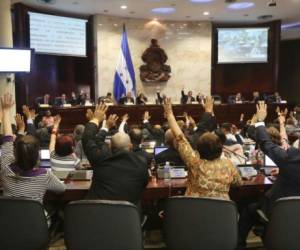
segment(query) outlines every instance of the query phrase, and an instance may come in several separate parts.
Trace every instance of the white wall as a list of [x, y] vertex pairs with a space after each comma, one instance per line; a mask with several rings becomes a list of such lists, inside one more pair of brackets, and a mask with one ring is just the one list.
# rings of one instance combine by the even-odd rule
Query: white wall
[[[137, 90], [142, 90], [149, 98], [154, 102], [157, 85], [161, 87], [161, 91], [177, 101], [180, 99], [180, 92], [183, 87], [187, 90], [192, 90], [195, 94], [199, 92], [206, 94], [210, 94], [211, 88], [211, 22], [157, 22], [141, 19], [132, 19], [102, 15], [95, 15], [94, 20], [96, 77], [96, 95], [100, 96], [113, 91], [113, 84], [115, 69], [120, 51], [122, 27], [125, 22], [127, 31], [129, 44], [137, 81]], [[153, 84], [142, 83], [139, 76], [139, 67], [143, 64], [141, 57], [145, 49], [149, 47], [151, 38], [158, 38], [160, 46], [166, 51], [169, 58], [167, 62], [171, 67], [172, 71], [172, 77], [166, 84], [152, 83]]]

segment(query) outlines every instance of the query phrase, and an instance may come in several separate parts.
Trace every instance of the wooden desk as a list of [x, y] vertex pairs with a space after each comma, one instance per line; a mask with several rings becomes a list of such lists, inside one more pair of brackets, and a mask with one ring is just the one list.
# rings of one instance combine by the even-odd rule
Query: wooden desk
[[[130, 115], [129, 124], [140, 124], [142, 120], [142, 117], [145, 111], [149, 111], [151, 116], [151, 124], [161, 124], [165, 121], [164, 116], [163, 107], [160, 105], [145, 105], [147, 106], [139, 105], [140, 106], [135, 105], [131, 106], [110, 106], [108, 110], [108, 114], [116, 113], [120, 117], [127, 113]], [[219, 123], [228, 122], [238, 124], [241, 112], [245, 114], [245, 119], [250, 119], [256, 110], [254, 103], [246, 103], [244, 104], [227, 104], [215, 105], [214, 111]], [[89, 108], [94, 109], [94, 107], [82, 107], [77, 107], [64, 108], [54, 107], [50, 108], [53, 115], [60, 114], [62, 118], [61, 129], [65, 132], [71, 132], [77, 124], [85, 124], [87, 120], [85, 116], [86, 110]], [[177, 118], [180, 119], [183, 113], [188, 112], [197, 122], [204, 112], [202, 105], [173, 105], [174, 113]], [[268, 121], [273, 121], [276, 117], [275, 108], [279, 106], [284, 109], [287, 105], [283, 104], [270, 104], [268, 107]]]
[[[186, 187], [186, 183], [187, 179], [173, 179], [169, 181], [166, 181], [162, 179], [151, 178], [144, 192], [143, 196], [143, 200], [145, 203], [150, 202], [154, 200], [163, 199], [172, 196], [184, 195]], [[261, 195], [272, 186], [272, 182], [269, 179], [262, 175], [258, 175], [258, 176], [249, 181], [244, 181], [243, 185], [239, 187], [232, 187], [230, 191], [230, 196], [232, 200], [237, 201], [241, 199], [248, 198], [257, 198], [257, 196]], [[91, 182], [89, 181], [72, 181], [66, 184], [67, 188], [65, 192], [61, 195], [55, 195], [52, 193], [46, 193], [46, 200], [49, 201], [58, 199], [62, 202], [68, 202], [76, 200], [84, 199], [90, 186]]]

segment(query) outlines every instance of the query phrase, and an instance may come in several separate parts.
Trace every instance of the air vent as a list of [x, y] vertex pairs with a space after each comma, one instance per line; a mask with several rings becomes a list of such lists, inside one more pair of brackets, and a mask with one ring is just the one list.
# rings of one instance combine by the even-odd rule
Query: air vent
[[228, 4], [232, 3], [237, 2], [237, 0], [225, 0], [225, 3], [230, 3]]
[[262, 16], [258, 16], [257, 19], [262, 20], [269, 20], [273, 18], [273, 15], [260, 15]]
[[43, 4], [51, 5], [55, 4], [57, 0], [37, 0], [38, 3]]

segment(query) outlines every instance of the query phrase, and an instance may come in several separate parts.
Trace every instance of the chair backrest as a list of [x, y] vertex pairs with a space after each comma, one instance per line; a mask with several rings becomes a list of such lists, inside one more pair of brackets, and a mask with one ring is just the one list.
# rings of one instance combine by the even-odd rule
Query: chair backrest
[[167, 200], [165, 208], [165, 213], [164, 230], [166, 237], [166, 243], [169, 250], [197, 250], [201, 249], [208, 250], [234, 250], [237, 245], [237, 237], [238, 233], [237, 226], [237, 212], [235, 204], [231, 201], [206, 198], [174, 197]]
[[7, 250], [11, 249], [18, 250], [36, 250], [47, 249], [49, 241], [48, 228], [43, 206], [39, 202], [30, 200], [10, 198], [6, 197], [0, 197], [0, 249], [4, 249]]
[[143, 249], [142, 236], [139, 213], [136, 207], [129, 202], [97, 200], [74, 201], [67, 206], [65, 212], [65, 242], [68, 250], [92, 250], [96, 249], [107, 250], [139, 250]]
[[221, 104], [222, 103], [222, 99], [220, 95], [212, 95], [212, 97], [213, 97], [216, 104]]
[[300, 249], [300, 235], [299, 231], [300, 223], [300, 197], [289, 197], [280, 199], [276, 202], [272, 210], [270, 221], [268, 225], [265, 240], [265, 244], [267, 249], [276, 250], [288, 249], [295, 250]]

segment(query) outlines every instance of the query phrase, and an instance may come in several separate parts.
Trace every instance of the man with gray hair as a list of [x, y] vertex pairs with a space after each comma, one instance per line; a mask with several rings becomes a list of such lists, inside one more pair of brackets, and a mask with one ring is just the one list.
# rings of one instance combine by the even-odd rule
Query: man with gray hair
[[98, 132], [99, 125], [104, 119], [107, 109], [106, 105], [102, 105], [97, 107], [91, 119], [86, 125], [82, 140], [83, 146], [87, 157], [93, 168], [93, 176], [91, 186], [87, 196], [88, 199], [97, 199], [120, 200], [129, 201], [137, 205], [141, 199], [144, 189], [148, 182], [148, 175], [146, 159], [132, 152], [132, 145], [128, 134], [121, 132], [116, 133], [111, 139], [111, 149], [105, 142], [105, 138], [110, 128], [114, 127], [118, 118], [116, 115], [111, 115], [106, 121], [104, 127]]

